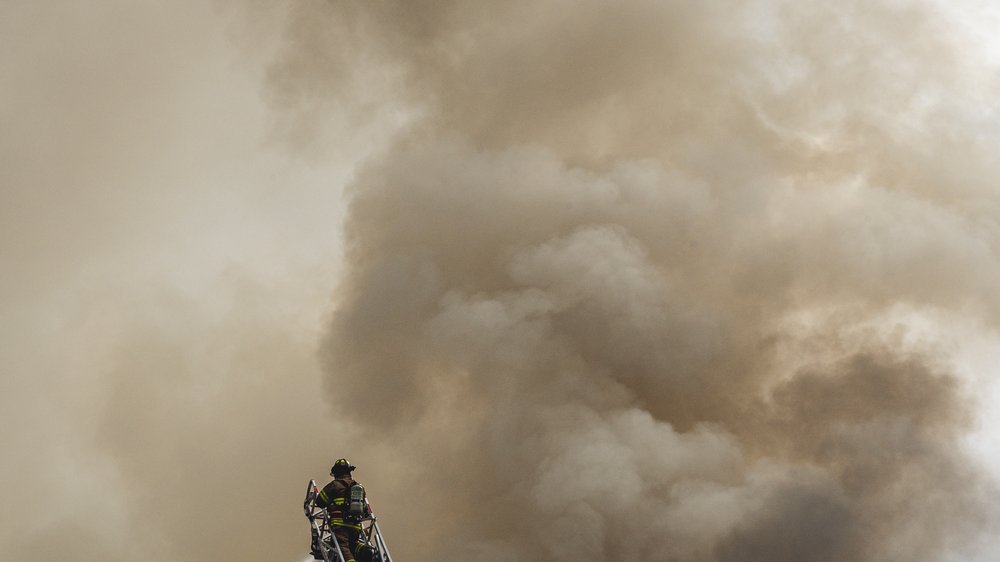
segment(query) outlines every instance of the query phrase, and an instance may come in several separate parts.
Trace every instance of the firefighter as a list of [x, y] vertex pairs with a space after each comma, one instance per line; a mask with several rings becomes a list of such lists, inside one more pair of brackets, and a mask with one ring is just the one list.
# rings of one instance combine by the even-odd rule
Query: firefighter
[[367, 513], [367, 507], [364, 501], [364, 490], [351, 476], [356, 467], [346, 458], [340, 458], [333, 465], [330, 473], [334, 479], [323, 488], [316, 500], [316, 505], [327, 509], [330, 515], [330, 525], [345, 562], [356, 562], [355, 555], [363, 560], [371, 559], [371, 554], [367, 545], [359, 539], [361, 528], [361, 520]]

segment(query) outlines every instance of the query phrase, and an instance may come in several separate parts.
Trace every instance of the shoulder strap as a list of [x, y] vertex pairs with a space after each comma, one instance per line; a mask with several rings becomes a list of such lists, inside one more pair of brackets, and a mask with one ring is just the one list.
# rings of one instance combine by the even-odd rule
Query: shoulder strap
[[350, 495], [350, 491], [352, 484], [348, 480], [344, 479], [335, 479], [335, 481], [341, 484], [344, 488], [341, 493], [345, 500], [349, 501]]

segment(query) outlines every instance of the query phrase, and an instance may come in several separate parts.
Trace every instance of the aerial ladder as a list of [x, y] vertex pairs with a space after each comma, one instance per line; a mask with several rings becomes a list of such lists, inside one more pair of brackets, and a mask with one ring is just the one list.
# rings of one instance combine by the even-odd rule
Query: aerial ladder
[[[329, 512], [324, 508], [316, 505], [316, 499], [319, 494], [319, 490], [314, 480], [310, 480], [308, 486], [303, 506], [306, 517], [309, 518], [314, 559], [326, 562], [345, 562], [336, 537], [331, 529]], [[364, 501], [365, 506], [364, 515], [358, 519], [361, 529], [359, 536], [359, 541], [365, 543], [369, 548], [365, 550], [371, 554], [370, 562], [394, 562], [390, 554], [375, 516], [366, 497]]]

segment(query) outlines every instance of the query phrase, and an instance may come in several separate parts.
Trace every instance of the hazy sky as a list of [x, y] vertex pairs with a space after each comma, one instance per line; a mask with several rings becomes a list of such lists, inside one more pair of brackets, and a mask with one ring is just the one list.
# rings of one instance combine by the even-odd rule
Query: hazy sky
[[283, 148], [262, 82], [269, 53], [280, 40], [280, 12], [269, 33], [252, 33], [240, 13], [209, 2], [101, 2], [5, 2], [0, 9], [0, 198], [0, 317], [2, 471], [8, 508], [3, 509], [0, 559], [50, 559], [67, 554], [82, 560], [288, 560], [306, 550], [307, 528], [298, 505], [308, 477], [321, 477], [344, 445], [320, 392], [315, 352], [339, 269], [342, 184], [367, 146], [348, 141], [314, 159]]
[[989, 560], [994, 551], [996, 477], [1000, 475], [999, 294], [1000, 181], [997, 11], [989, 2], [897, 1], [542, 2], [109, 2], [0, 2], [0, 464], [5, 506], [0, 512], [0, 559], [300, 561], [309, 535], [299, 504], [308, 478], [322, 478], [337, 456], [352, 456], [400, 560], [570, 560], [590, 556], [647, 560]]

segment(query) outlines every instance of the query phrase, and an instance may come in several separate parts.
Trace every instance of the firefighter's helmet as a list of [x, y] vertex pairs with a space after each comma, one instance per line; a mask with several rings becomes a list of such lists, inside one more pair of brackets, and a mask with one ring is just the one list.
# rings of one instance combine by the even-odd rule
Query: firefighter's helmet
[[357, 468], [347, 459], [345, 458], [337, 459], [331, 468], [331, 474], [332, 476], [349, 474]]

